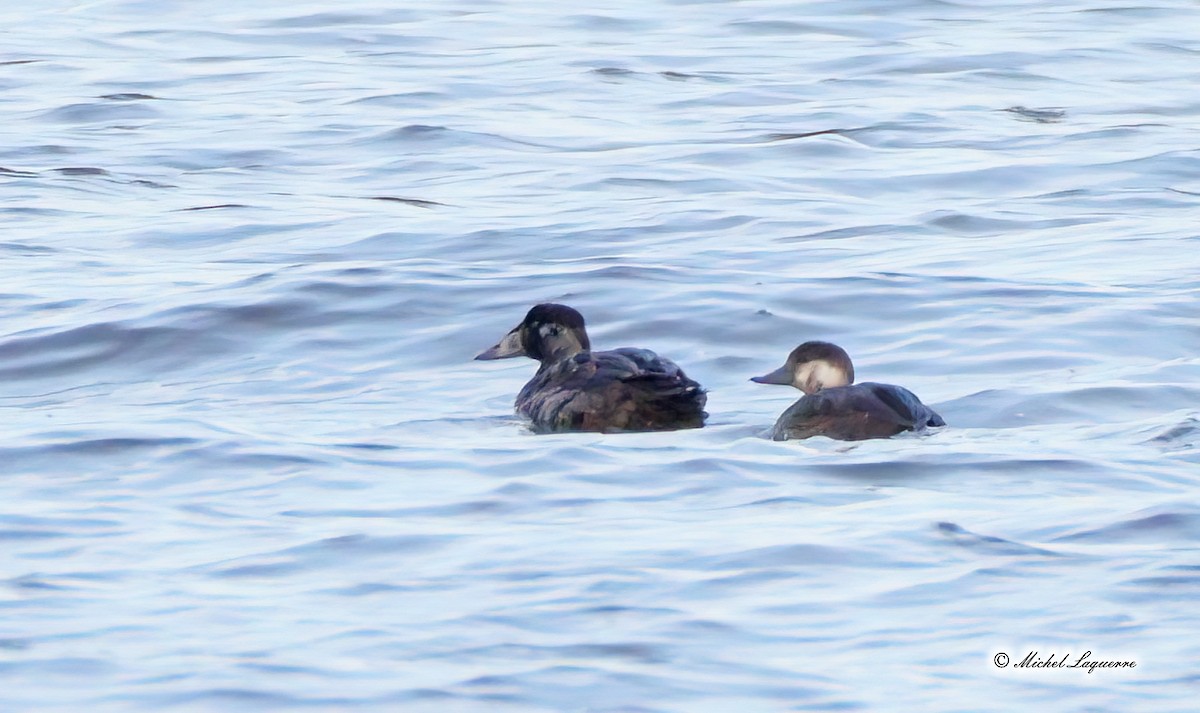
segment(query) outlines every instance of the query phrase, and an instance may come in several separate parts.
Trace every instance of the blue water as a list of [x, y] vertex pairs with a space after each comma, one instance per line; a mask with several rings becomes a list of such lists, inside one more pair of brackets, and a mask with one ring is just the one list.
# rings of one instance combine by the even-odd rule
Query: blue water
[[[951, 3], [938, 0], [551, 3], [546, 2], [46, 0], [0, 6], [0, 603], [0, 710], [179, 710], [646, 711], [853, 710], [992, 711], [1194, 710], [1200, 674], [1200, 230], [1199, 5], [1182, 0]], [[597, 347], [642, 346], [670, 356], [709, 389], [710, 427], [671, 434], [533, 436], [512, 414], [512, 398], [535, 369], [532, 361], [472, 362], [536, 302], [554, 300], [582, 310]], [[769, 441], [764, 434], [799, 392], [749, 383], [807, 338], [837, 341], [854, 356], [860, 379], [906, 385], [952, 424], [934, 435], [862, 443]], [[1031, 669], [1012, 666], [1030, 653], [1137, 662], [1134, 669]]]

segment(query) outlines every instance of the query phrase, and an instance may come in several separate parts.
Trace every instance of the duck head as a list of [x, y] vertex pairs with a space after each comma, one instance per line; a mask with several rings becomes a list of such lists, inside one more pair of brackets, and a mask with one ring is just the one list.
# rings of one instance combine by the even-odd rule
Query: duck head
[[581, 314], [568, 306], [550, 303], [537, 304], [528, 312], [523, 321], [502, 338], [499, 343], [475, 357], [476, 360], [490, 360], [526, 356], [544, 363], [552, 362], [572, 356], [577, 353], [590, 350], [590, 342], [586, 333], [584, 320]]
[[807, 394], [812, 394], [822, 389], [852, 384], [854, 380], [854, 370], [849, 355], [840, 347], [829, 342], [811, 341], [802, 344], [792, 351], [783, 366], [765, 375], [751, 378], [754, 383], [792, 385]]

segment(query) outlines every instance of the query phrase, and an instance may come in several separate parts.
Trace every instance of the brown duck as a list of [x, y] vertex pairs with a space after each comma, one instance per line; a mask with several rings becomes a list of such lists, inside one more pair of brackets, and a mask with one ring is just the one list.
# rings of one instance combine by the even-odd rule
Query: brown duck
[[899, 386], [867, 382], [854, 385], [854, 369], [849, 356], [842, 348], [829, 342], [809, 341], [794, 349], [783, 366], [768, 374], [750, 379], [756, 383], [790, 385], [804, 392], [805, 396], [783, 412], [774, 426], [773, 440], [801, 439], [818, 436], [850, 441], [889, 437], [905, 431], [922, 431], [929, 427], [945, 426], [944, 420], [910, 391]]
[[476, 357], [479, 361], [526, 356], [541, 362], [536, 375], [520, 390], [515, 403], [517, 412], [530, 418], [535, 432], [579, 431], [611, 432], [672, 430], [702, 427], [705, 416], [706, 394], [699, 384], [686, 376], [675, 363], [646, 349], [628, 348], [592, 352], [582, 315], [568, 306], [549, 303], [534, 306], [520, 323], [497, 344]]

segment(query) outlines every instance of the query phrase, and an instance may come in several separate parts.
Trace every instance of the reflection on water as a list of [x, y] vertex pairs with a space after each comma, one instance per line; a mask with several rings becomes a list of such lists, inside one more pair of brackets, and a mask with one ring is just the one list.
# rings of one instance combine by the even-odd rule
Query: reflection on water
[[[937, 3], [614, 3], [588, 11], [547, 3], [206, 3], [56, 0], [0, 7], [0, 100], [9, 119], [0, 125], [0, 371], [7, 438], [0, 445], [0, 604], [0, 700], [8, 710], [517, 709], [546, 710], [1010, 709], [1015, 707], [1190, 709], [1196, 649], [1200, 334], [1195, 328], [1198, 258], [1194, 3], [1114, 7], [1091, 1], [980, 6]], [[668, 355], [709, 389], [710, 427], [677, 433], [531, 435], [511, 409], [534, 364], [470, 361], [533, 303], [551, 300], [580, 308], [597, 347], [644, 346]], [[764, 435], [796, 394], [748, 384], [804, 339], [834, 340], [853, 354], [860, 378], [909, 386], [952, 424], [938, 433], [862, 443], [769, 441]], [[1036, 651], [1138, 661], [1137, 669], [1081, 671], [997, 668], [993, 657]]]

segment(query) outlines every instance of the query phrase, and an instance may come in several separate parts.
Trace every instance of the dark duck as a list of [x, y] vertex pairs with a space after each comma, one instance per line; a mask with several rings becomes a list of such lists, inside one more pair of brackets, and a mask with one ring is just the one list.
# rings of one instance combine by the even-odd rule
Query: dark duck
[[849, 356], [842, 348], [827, 342], [809, 341], [794, 349], [783, 366], [768, 374], [750, 379], [756, 383], [792, 385], [806, 394], [783, 413], [774, 425], [773, 440], [803, 439], [815, 436], [851, 441], [890, 437], [905, 431], [922, 431], [929, 427], [945, 426], [944, 420], [911, 392], [899, 386], [869, 382], [854, 384], [854, 369]]
[[606, 351], [592, 351], [582, 315], [568, 306], [547, 303], [534, 306], [520, 323], [497, 344], [475, 357], [480, 361], [526, 356], [541, 363], [536, 374], [521, 390], [515, 402], [517, 412], [531, 419], [533, 430], [540, 432], [578, 431], [611, 432], [675, 430], [701, 427], [705, 421], [706, 392], [673, 362], [646, 349], [622, 348]]

